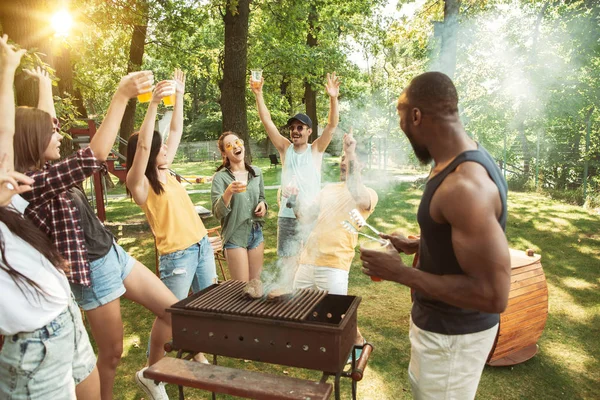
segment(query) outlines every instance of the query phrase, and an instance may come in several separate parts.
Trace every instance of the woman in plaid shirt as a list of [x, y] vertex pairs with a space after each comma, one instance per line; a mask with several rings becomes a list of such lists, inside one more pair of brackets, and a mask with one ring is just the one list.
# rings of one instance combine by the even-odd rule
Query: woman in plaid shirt
[[[114, 143], [127, 102], [139, 94], [148, 91], [153, 82], [152, 71], [142, 71], [129, 74], [122, 78], [103, 122], [87, 147], [52, 165], [47, 162], [59, 160], [61, 138], [55, 116], [54, 106], [50, 97], [40, 96], [38, 108], [17, 107], [15, 123], [15, 168], [34, 179], [32, 190], [22, 195], [30, 204], [24, 213], [46, 234], [69, 264], [68, 277], [72, 292], [81, 308], [85, 310], [95, 340], [98, 346], [98, 359], [97, 364], [100, 375], [102, 399], [112, 399], [115, 374], [123, 349], [123, 326], [120, 309], [120, 297], [123, 296], [144, 306], [157, 316], [152, 329], [149, 362], [150, 366], [164, 356], [163, 345], [171, 338], [171, 319], [165, 309], [178, 300], [150, 270], [127, 254], [117, 243], [112, 235], [97, 218], [79, 185], [101, 167]], [[153, 385], [153, 395], [154, 399], [167, 399], [163, 386]], [[40, 85], [45, 78], [40, 76]]]

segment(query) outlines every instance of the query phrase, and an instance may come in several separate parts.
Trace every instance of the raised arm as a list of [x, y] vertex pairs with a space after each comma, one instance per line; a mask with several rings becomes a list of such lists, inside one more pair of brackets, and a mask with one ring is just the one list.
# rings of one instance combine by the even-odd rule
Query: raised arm
[[478, 310], [483, 312], [500, 313], [506, 308], [510, 286], [510, 255], [505, 235], [498, 221], [499, 194], [497, 188], [484, 171], [476, 178], [457, 173], [451, 174], [437, 191], [433, 201], [440, 203], [441, 217], [451, 226], [453, 248], [464, 275], [436, 275], [405, 266], [396, 251], [380, 252], [361, 249], [361, 258], [363, 262], [363, 272], [403, 284], [424, 293], [430, 297], [458, 307]]
[[346, 183], [348, 188], [358, 207], [363, 210], [371, 210], [371, 197], [365, 185], [363, 184], [360, 170], [360, 166], [356, 154], [356, 141], [352, 135], [352, 128], [350, 128], [350, 133], [344, 135], [343, 142], [343, 147], [347, 165], [347, 174]]
[[250, 82], [251, 91], [255, 94], [257, 108], [258, 110], [259, 116], [269, 138], [280, 154], [282, 159], [287, 149], [291, 144], [290, 140], [281, 135], [279, 131], [271, 119], [271, 115], [265, 103], [262, 90], [264, 83], [264, 78], [262, 78], [260, 82], [254, 82], [255, 86]]
[[174, 72], [175, 92], [175, 101], [173, 115], [171, 121], [169, 134], [167, 140], [167, 154], [168, 166], [170, 167], [174, 159], [182, 137], [184, 116], [184, 102], [183, 98], [185, 91], [185, 76], [184, 72], [176, 68]]
[[339, 122], [339, 116], [338, 101], [340, 81], [335, 72], [331, 74], [327, 73], [327, 78], [326, 91], [330, 98], [330, 107], [328, 117], [328, 123], [321, 136], [316, 139], [313, 143], [313, 149], [323, 154], [331, 141]]
[[162, 81], [157, 84], [148, 107], [145, 117], [139, 132], [138, 140], [134, 159], [127, 173], [126, 184], [136, 204], [140, 205], [145, 203], [147, 198], [149, 188], [149, 183], [145, 173], [149, 160], [151, 150], [158, 105], [163, 97], [172, 94], [173, 89], [171, 81]]
[[121, 79], [121, 80], [104, 119], [98, 130], [90, 142], [90, 146], [96, 158], [101, 161], [105, 161], [112, 148], [128, 101], [139, 94], [149, 91], [153, 81], [153, 76], [151, 71], [140, 71], [131, 73]]
[[25, 50], [17, 50], [12, 46], [8, 44], [8, 35], [3, 35], [0, 39], [0, 49], [1, 53], [0, 66], [0, 150], [3, 163], [3, 167], [6, 172], [11, 172], [14, 168], [14, 160], [13, 141], [15, 130], [15, 115], [14, 92], [13, 87], [15, 71], [19, 65]]
[[54, 118], [56, 118], [56, 113], [52, 91], [52, 81], [47, 71], [39, 66], [33, 69], [26, 69], [24, 70], [30, 77], [38, 79], [39, 94], [38, 99], [38, 103], [37, 108], [48, 113]]

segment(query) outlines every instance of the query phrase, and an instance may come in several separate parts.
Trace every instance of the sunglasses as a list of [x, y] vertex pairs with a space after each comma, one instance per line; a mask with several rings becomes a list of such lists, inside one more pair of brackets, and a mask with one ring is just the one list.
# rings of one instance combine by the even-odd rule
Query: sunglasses
[[304, 130], [305, 126], [303, 125], [298, 125], [294, 126], [289, 126], [290, 132], [294, 132], [295, 130], [300, 133]]
[[233, 148], [233, 144], [234, 144], [239, 147], [243, 147], [244, 143], [245, 142], [241, 139], [237, 139], [233, 142], [230, 142], [226, 144], [225, 145], [225, 150], [230, 150]]
[[52, 118], [53, 128], [53, 133], [57, 133], [60, 132], [60, 123], [58, 119], [56, 118]]

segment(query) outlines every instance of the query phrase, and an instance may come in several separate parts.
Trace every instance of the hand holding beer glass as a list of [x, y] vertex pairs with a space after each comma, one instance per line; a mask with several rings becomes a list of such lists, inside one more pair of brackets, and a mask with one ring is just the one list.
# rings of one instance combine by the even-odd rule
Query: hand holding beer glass
[[262, 70], [260, 69], [251, 70], [250, 86], [253, 91], [260, 90], [262, 87], [263, 81], [262, 74]]
[[[152, 72], [148, 71], [146, 72], [150, 72], [150, 75], [148, 80], [144, 82], [143, 81], [143, 86], [140, 91], [141, 93], [137, 95], [137, 98], [140, 103], [146, 103], [151, 101], [152, 97], [153, 86], [152, 86], [154, 81], [153, 78]], [[129, 75], [136, 74], [135, 71], [134, 73], [130, 73]]]
[[183, 96], [185, 89], [185, 76], [184, 72], [177, 68], [176, 68], [174, 72], [172, 81], [175, 89], [175, 93], [169, 96], [163, 97], [163, 102], [165, 106], [172, 106], [175, 102], [176, 96], [179, 97], [179, 95]]
[[163, 99], [174, 94], [175, 90], [173, 81], [165, 80], [159, 82], [154, 89], [152, 93], [152, 102], [158, 104]]
[[[385, 239], [385, 245], [377, 241], [371, 240], [365, 242], [361, 244], [361, 248], [370, 250], [383, 251], [388, 251], [394, 248], [389, 240]], [[370, 275], [371, 280], [374, 282], [380, 282], [384, 279], [374, 275]]]

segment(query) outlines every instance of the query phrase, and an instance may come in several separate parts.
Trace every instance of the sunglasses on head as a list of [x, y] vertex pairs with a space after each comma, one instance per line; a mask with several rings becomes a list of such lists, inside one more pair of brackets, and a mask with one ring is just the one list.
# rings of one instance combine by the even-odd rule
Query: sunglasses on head
[[226, 150], [230, 150], [233, 148], [233, 144], [234, 144], [239, 147], [243, 147], [244, 143], [245, 142], [241, 139], [236, 139], [235, 141], [225, 144], [225, 148]]
[[298, 125], [294, 126], [289, 126], [290, 132], [296, 131], [300, 133], [304, 130], [305, 126], [303, 125]]
[[53, 117], [52, 119], [53, 127], [53, 133], [57, 133], [60, 132], [60, 123], [58, 119]]

